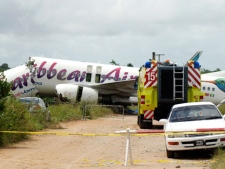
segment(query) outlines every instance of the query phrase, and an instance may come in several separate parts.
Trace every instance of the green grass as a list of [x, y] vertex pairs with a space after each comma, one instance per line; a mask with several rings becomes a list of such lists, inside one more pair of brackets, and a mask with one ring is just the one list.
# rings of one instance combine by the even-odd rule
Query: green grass
[[225, 104], [220, 104], [218, 108], [223, 115], [225, 114]]
[[[4, 111], [1, 111], [0, 114], [0, 131], [27, 131], [31, 128], [33, 127], [32, 121], [30, 120], [31, 118], [30, 114], [23, 104], [14, 99], [10, 98], [8, 98], [5, 103], [6, 106], [5, 107]], [[4, 133], [0, 133], [0, 146], [4, 146], [8, 144], [12, 143], [28, 138], [28, 135], [26, 134], [14, 134]]]
[[100, 105], [94, 106], [89, 105], [81, 102], [82, 103], [68, 103], [51, 105], [47, 108], [50, 110], [51, 114], [51, 122], [52, 124], [65, 121], [80, 120], [84, 118], [84, 116], [86, 116], [85, 118], [91, 119], [95, 119], [100, 117], [105, 116], [109, 114], [112, 114], [113, 112], [111, 109]]
[[[40, 110], [34, 113], [30, 113], [25, 105], [14, 98], [9, 98], [5, 102], [5, 106], [4, 111], [0, 111], [0, 131], [37, 131], [42, 130], [48, 128], [61, 128], [60, 122], [69, 121], [80, 120], [84, 118], [84, 111], [86, 103], [79, 103], [75, 104], [71, 103], [63, 104], [51, 104], [48, 108], [51, 113], [51, 120], [49, 121], [46, 120], [46, 113]], [[103, 106], [86, 106], [86, 118], [91, 119], [95, 119], [113, 113], [111, 109]], [[17, 142], [29, 138], [29, 134], [17, 134], [2, 132], [0, 132], [0, 146], [5, 146], [9, 144]]]
[[224, 169], [225, 167], [225, 150], [221, 148], [217, 148], [219, 149], [215, 152], [215, 156], [214, 154], [212, 161], [214, 162], [211, 164], [211, 169]]

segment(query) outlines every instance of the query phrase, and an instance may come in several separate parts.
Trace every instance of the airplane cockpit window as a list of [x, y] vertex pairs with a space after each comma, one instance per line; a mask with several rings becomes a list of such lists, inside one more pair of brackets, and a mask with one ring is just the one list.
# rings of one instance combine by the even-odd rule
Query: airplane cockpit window
[[91, 73], [87, 73], [86, 76], [86, 82], [91, 82], [91, 78], [92, 74]]

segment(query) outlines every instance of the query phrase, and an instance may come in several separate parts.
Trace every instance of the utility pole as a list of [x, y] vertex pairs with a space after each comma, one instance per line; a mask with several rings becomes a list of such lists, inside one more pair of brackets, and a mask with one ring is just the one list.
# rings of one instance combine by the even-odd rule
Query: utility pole
[[164, 56], [166, 54], [155, 54], [155, 56], [158, 56], [158, 61], [160, 61], [160, 56]]

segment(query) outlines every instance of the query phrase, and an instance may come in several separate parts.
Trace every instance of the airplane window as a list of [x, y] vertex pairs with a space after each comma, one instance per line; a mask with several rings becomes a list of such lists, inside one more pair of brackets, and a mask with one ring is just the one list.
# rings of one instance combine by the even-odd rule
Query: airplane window
[[108, 80], [110, 80], [110, 77], [108, 77]]
[[118, 78], [114, 77], [114, 79], [113, 77], [114, 81], [117, 81]]
[[203, 90], [205, 90], [205, 87], [203, 87]]
[[215, 91], [215, 88], [212, 88], [212, 91]]
[[207, 91], [210, 91], [210, 87], [206, 88], [209, 90]]
[[120, 81], [121, 81], [121, 78], [117, 79]]

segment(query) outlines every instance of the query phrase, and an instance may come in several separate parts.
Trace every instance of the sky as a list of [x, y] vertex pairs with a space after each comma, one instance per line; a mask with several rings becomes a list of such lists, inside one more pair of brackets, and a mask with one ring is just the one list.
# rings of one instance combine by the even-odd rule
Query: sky
[[199, 61], [202, 68], [212, 70], [218, 69], [225, 70], [225, 0], [62, 0], [0, 0], [0, 64], [7, 63], [11, 68], [26, 63], [31, 56], [36, 56], [63, 59], [109, 64], [112, 60], [121, 65], [126, 65], [130, 62], [134, 67], [139, 67], [152, 58], [152, 52], [159, 54], [163, 54], [160, 59], [162, 61], [168, 59], [181, 65], [185, 64], [197, 51], [203, 51]]

